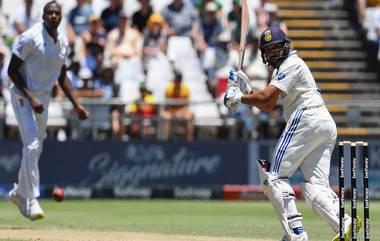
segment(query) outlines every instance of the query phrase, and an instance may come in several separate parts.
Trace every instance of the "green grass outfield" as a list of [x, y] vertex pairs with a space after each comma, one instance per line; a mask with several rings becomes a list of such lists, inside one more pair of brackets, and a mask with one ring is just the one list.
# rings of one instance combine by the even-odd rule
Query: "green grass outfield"
[[[4, 228], [18, 229], [45, 230], [54, 229], [98, 231], [124, 231], [142, 233], [174, 234], [202, 236], [214, 236], [234, 238], [244, 238], [278, 240], [282, 237], [283, 233], [270, 203], [263, 201], [192, 201], [170, 200], [66, 200], [62, 203], [58, 203], [48, 200], [42, 200], [41, 204], [46, 214], [45, 220], [32, 222], [22, 217], [15, 206], [9, 201], [0, 201], [0, 234]], [[300, 201], [297, 205], [304, 216], [304, 226], [308, 233], [311, 241], [330, 241], [334, 234], [324, 221], [309, 210], [304, 202]], [[376, 241], [380, 240], [380, 202], [371, 202], [371, 240]], [[358, 203], [358, 213], [362, 216], [363, 203]], [[359, 240], [363, 240], [363, 229], [359, 234]], [[14, 241], [19, 239], [8, 238], [0, 240]]]

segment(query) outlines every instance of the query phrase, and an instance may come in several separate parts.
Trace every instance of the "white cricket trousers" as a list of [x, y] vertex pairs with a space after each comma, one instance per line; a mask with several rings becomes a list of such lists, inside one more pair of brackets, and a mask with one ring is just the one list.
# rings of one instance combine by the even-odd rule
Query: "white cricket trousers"
[[45, 93], [36, 97], [43, 103], [44, 110], [41, 114], [35, 113], [28, 99], [17, 91], [15, 85], [11, 89], [11, 102], [18, 124], [19, 129], [23, 144], [21, 165], [19, 170], [17, 191], [23, 198], [36, 198], [40, 197], [39, 186], [40, 177], [39, 173], [38, 162], [42, 150], [43, 140], [45, 137], [48, 115], [48, 108], [50, 96], [50, 93]]
[[294, 112], [288, 121], [285, 129], [274, 151], [274, 155], [271, 166], [271, 173], [281, 177], [289, 177], [300, 167], [305, 179], [305, 181], [324, 186], [329, 187], [329, 178], [331, 157], [335, 144], [337, 136], [336, 124], [325, 106], [322, 106], [309, 109], [299, 109]]

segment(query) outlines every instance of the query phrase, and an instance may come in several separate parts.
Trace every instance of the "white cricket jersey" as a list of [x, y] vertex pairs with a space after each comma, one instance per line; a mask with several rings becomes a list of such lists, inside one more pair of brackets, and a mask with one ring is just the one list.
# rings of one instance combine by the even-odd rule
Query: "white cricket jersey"
[[296, 53], [296, 51], [291, 51], [287, 59], [282, 63], [278, 69], [273, 72], [270, 84], [278, 88], [283, 91], [283, 95], [281, 97], [283, 100], [283, 107], [285, 120], [288, 121], [293, 112], [298, 109], [315, 107], [325, 105], [319, 89], [307, 65]]
[[34, 93], [41, 94], [49, 93], [52, 89], [60, 74], [62, 66], [65, 64], [65, 60], [68, 52], [68, 42], [66, 38], [63, 34], [58, 33], [57, 42], [49, 35], [45, 26], [43, 23], [38, 23], [34, 25], [20, 36], [18, 41], [14, 46], [11, 52], [24, 61], [24, 64], [20, 67], [20, 72], [23, 77], [27, 87], [29, 89]]

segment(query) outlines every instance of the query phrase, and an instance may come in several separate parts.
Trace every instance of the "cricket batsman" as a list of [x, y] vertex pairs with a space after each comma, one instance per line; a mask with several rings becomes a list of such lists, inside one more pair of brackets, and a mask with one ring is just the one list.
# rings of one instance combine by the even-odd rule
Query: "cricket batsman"
[[[336, 125], [325, 105], [319, 89], [308, 67], [295, 51], [290, 51], [290, 41], [282, 30], [273, 26], [265, 30], [261, 35], [259, 47], [261, 51], [263, 62], [274, 69], [271, 81], [267, 87], [253, 93], [248, 84], [249, 80], [243, 71], [231, 71], [224, 100], [227, 107], [233, 110], [240, 104], [255, 106], [265, 111], [271, 111], [280, 98], [283, 102], [284, 116], [287, 124], [274, 150], [273, 158], [270, 162], [263, 160], [258, 161], [261, 184], [265, 194], [271, 201], [285, 234], [281, 241], [309, 241], [308, 236], [302, 225], [303, 215], [297, 210], [295, 194], [288, 180], [299, 167], [304, 175], [304, 181], [301, 185], [302, 193], [309, 207], [324, 219], [337, 235], [333, 240], [339, 240], [339, 204], [338, 197], [330, 187], [329, 183], [330, 161], [337, 137]], [[349, 233], [351, 229], [351, 218], [345, 213], [345, 224], [346, 240], [349, 240]]]

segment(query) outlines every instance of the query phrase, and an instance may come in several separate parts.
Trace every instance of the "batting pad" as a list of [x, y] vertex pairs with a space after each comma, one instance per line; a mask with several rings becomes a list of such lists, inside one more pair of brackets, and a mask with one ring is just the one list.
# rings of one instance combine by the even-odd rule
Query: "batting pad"
[[336, 234], [339, 230], [339, 201], [337, 195], [328, 187], [307, 182], [303, 182], [301, 185], [301, 190], [306, 202], [311, 209], [316, 213], [326, 220]]

